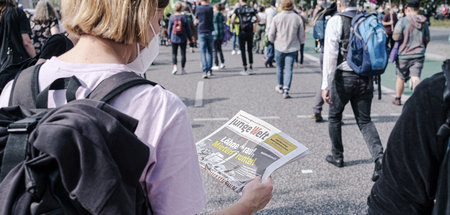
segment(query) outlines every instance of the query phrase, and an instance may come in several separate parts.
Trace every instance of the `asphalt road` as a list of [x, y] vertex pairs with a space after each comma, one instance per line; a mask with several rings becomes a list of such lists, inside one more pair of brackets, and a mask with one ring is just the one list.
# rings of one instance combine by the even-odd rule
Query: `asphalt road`
[[[328, 132], [328, 122], [316, 123], [311, 119], [315, 93], [321, 84], [319, 64], [316, 58], [309, 55], [305, 60], [305, 68], [295, 68], [291, 90], [292, 99], [282, 99], [282, 95], [275, 92], [276, 79], [275, 68], [264, 68], [262, 55], [255, 55], [255, 76], [241, 76], [241, 59], [239, 55], [231, 55], [230, 44], [224, 48], [227, 69], [215, 72], [211, 79], [201, 79], [200, 58], [199, 49], [187, 55], [186, 75], [172, 75], [171, 54], [171, 47], [161, 47], [159, 56], [147, 74], [147, 78], [157, 82], [180, 97], [188, 108], [196, 142], [218, 128], [241, 109], [259, 117], [283, 131], [309, 148], [309, 155], [276, 171], [273, 175], [274, 190], [271, 202], [259, 214], [364, 214], [367, 210], [366, 201], [373, 183], [370, 179], [374, 166], [367, 147], [355, 122], [350, 106], [348, 105], [344, 114], [343, 139], [345, 151], [345, 168], [337, 168], [325, 162], [325, 156], [330, 153], [331, 148]], [[384, 146], [402, 108], [391, 104], [392, 94], [384, 94], [382, 100], [373, 99], [372, 115]], [[239, 199], [239, 196], [202, 170], [203, 181], [209, 200], [201, 214], [207, 214], [228, 206]], [[324, 105], [323, 115], [327, 116], [328, 106]]]

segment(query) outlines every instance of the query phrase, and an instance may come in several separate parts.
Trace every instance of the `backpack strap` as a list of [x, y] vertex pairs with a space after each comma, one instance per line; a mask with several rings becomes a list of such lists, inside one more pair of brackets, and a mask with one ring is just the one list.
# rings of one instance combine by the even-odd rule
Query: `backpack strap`
[[120, 72], [104, 80], [89, 94], [87, 98], [107, 103], [116, 96], [120, 94], [124, 91], [130, 88], [135, 86], [149, 84], [153, 86], [157, 85], [157, 83], [144, 79], [135, 73], [133, 72]]
[[445, 83], [446, 85], [443, 94], [443, 99], [445, 111], [445, 113], [447, 117], [444, 123], [440, 127], [437, 133], [438, 138], [442, 140], [444, 140], [450, 137], [450, 59], [448, 59], [443, 63], [442, 67], [446, 81]]
[[355, 11], [347, 11], [337, 14], [341, 17], [342, 25], [342, 32], [339, 45], [339, 49], [338, 60], [337, 65], [339, 65], [346, 61], [346, 57], [348, 52], [348, 48], [352, 26], [352, 20], [355, 15]]
[[9, 102], [9, 106], [19, 105], [26, 108], [31, 109], [35, 108], [36, 104], [36, 98], [39, 92], [39, 82], [38, 84], [39, 71], [42, 65], [43, 64], [32, 66], [18, 73], [15, 78], [13, 84], [11, 91]]
[[25, 160], [27, 153], [28, 147], [27, 149], [29, 135], [45, 112], [20, 120], [10, 124], [7, 129], [9, 134], [6, 145], [4, 150], [4, 154], [0, 169], [0, 183], [11, 170], [21, 162]]

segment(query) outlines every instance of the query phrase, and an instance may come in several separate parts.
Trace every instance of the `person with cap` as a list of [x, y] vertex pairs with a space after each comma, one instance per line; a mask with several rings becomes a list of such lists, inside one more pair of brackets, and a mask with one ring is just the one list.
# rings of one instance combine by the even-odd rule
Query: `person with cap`
[[400, 19], [394, 28], [393, 37], [394, 40], [400, 42], [398, 57], [396, 64], [396, 73], [397, 77], [396, 82], [396, 96], [392, 102], [395, 105], [401, 105], [401, 97], [403, 93], [405, 81], [411, 79], [413, 89], [419, 84], [421, 72], [423, 68], [425, 58], [425, 54], [427, 45], [430, 40], [430, 34], [426, 17], [419, 14], [419, 1], [415, 0], [411, 0], [407, 3], [406, 16]]

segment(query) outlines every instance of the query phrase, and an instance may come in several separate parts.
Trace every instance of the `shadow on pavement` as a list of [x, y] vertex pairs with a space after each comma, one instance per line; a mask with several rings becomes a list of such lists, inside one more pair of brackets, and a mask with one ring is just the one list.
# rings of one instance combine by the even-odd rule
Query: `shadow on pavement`
[[362, 159], [360, 160], [348, 161], [344, 161], [344, 167], [348, 167], [362, 164], [369, 164], [373, 163], [372, 159]]
[[[201, 100], [203, 101], [203, 106], [216, 102], [224, 101], [225, 100], [229, 100], [229, 98], [214, 98], [210, 99], [205, 99]], [[180, 99], [183, 101], [183, 102], [187, 107], [192, 106], [194, 106], [195, 102], [195, 99], [189, 99], [184, 97]]]

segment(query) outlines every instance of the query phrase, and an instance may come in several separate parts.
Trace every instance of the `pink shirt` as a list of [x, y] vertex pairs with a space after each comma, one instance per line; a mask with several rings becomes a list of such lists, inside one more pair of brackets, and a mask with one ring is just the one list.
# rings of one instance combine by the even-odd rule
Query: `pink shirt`
[[[207, 201], [202, 182], [191, 125], [185, 106], [177, 96], [167, 90], [162, 89], [159, 85], [154, 87], [150, 85], [142, 85], [131, 88], [112, 100], [109, 104], [120, 111], [140, 121], [135, 132], [139, 139], [150, 147], [151, 154], [149, 160], [150, 168], [145, 176], [145, 181], [151, 206], [154, 214], [195, 214], [201, 212]], [[77, 64], [67, 63], [53, 57], [42, 66], [39, 75], [39, 85], [42, 90], [58, 78], [76, 76], [80, 81], [82, 85], [78, 90], [76, 95], [77, 99], [85, 98], [102, 80], [122, 71], [128, 71], [125, 65], [117, 64]], [[60, 90], [49, 93], [49, 107], [56, 107], [65, 103], [65, 92]], [[12, 84], [12, 81], [5, 86], [0, 98], [0, 107], [7, 107]]]

